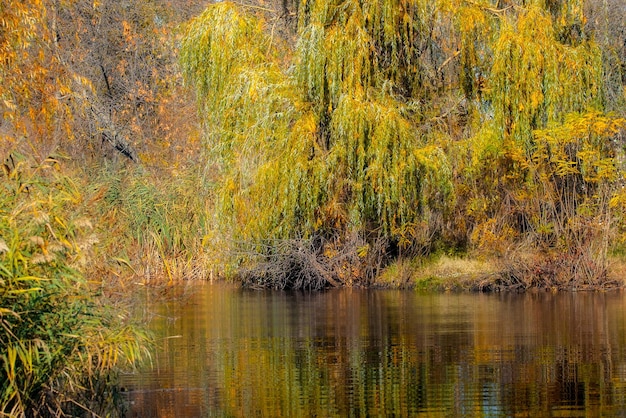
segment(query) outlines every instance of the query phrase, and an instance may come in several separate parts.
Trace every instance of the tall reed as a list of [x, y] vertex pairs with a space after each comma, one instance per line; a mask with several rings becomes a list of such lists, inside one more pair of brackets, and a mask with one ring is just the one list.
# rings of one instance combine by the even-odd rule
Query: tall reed
[[210, 273], [210, 265], [202, 244], [206, 239], [206, 220], [209, 212], [203, 186], [196, 171], [191, 169], [169, 174], [163, 170], [156, 174], [142, 167], [120, 167], [112, 165], [104, 165], [85, 173], [89, 181], [89, 199], [92, 203], [90, 210], [98, 220], [96, 227], [99, 231], [99, 261], [88, 267], [108, 276], [112, 273], [146, 283], [159, 284], [185, 279], [206, 279]]
[[106, 303], [95, 294], [93, 284], [82, 275], [79, 269], [84, 262], [83, 258], [94, 243], [91, 220], [83, 216], [84, 196], [75, 181], [61, 174], [58, 161], [49, 159], [39, 165], [31, 167], [23, 160], [5, 167], [0, 189], [0, 415], [16, 416], [115, 415], [115, 375], [121, 368], [133, 368], [141, 361], [149, 359], [150, 336], [127, 320], [119, 309]]

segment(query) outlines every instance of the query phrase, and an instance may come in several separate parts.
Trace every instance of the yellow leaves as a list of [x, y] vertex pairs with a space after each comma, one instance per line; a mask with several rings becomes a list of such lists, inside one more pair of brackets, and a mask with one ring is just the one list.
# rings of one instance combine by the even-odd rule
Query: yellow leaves
[[585, 180], [592, 182], [611, 182], [615, 181], [618, 177], [619, 172], [613, 158], [603, 158], [596, 161], [594, 165], [593, 169], [595, 169], [595, 175], [586, 177]]
[[13, 113], [17, 108], [17, 107], [14, 101], [7, 99], [2, 99], [3, 106], [5, 110], [5, 114], [4, 114], [3, 118], [8, 119], [6, 118], [11, 118], [13, 117]]
[[302, 132], [308, 134], [313, 135], [317, 132], [318, 128], [317, 126], [317, 122], [313, 113], [307, 112], [302, 115], [298, 122], [297, 126], [301, 128]]
[[[591, 111], [584, 114], [573, 114], [568, 116], [564, 124], [544, 130], [538, 130], [534, 132], [535, 140], [544, 145], [549, 154], [544, 153], [541, 160], [535, 154], [534, 162], [540, 166], [548, 163], [552, 164], [555, 175], [562, 177], [578, 174], [582, 174], [585, 181], [592, 183], [611, 182], [617, 179], [618, 171], [613, 155], [606, 146], [607, 140], [626, 124], [623, 119], [603, 115], [596, 111]], [[544, 149], [538, 146], [538, 150]]]
[[590, 143], [595, 143], [599, 137], [610, 137], [626, 127], [626, 119], [603, 114], [598, 111], [592, 110], [582, 114], [573, 113], [566, 116], [565, 123], [543, 129], [534, 130], [535, 137], [540, 140], [545, 140], [550, 143], [558, 144], [556, 143], [564, 144], [583, 141], [590, 141]]
[[490, 202], [484, 197], [480, 197], [476, 196], [471, 198], [468, 203], [466, 207], [466, 211], [467, 215], [471, 216], [477, 219], [483, 218], [489, 207], [491, 202]]
[[486, 17], [484, 12], [480, 8], [473, 6], [464, 4], [460, 8], [459, 16], [460, 29], [462, 33], [468, 33], [477, 29], [481, 28], [485, 25], [486, 21]]
[[[276, 68], [277, 58], [267, 54], [267, 50], [263, 47], [269, 40], [251, 17], [238, 12], [233, 4], [225, 2], [209, 6], [205, 12], [190, 22], [181, 46], [181, 58], [184, 74], [187, 80], [195, 85], [201, 102], [212, 111], [223, 113], [223, 109], [216, 109], [224, 100], [224, 95], [232, 94], [232, 90], [239, 85], [241, 77], [247, 72], [254, 77], [254, 71], [258, 75], [264, 75]], [[267, 61], [271, 62], [272, 70], [268, 69]], [[252, 90], [251, 97], [257, 92]]]
[[599, 99], [599, 72], [601, 67], [597, 47], [591, 42], [572, 47], [561, 43], [557, 38], [550, 15], [539, 6], [533, 5], [518, 14], [514, 22], [505, 23], [495, 44], [493, 64], [489, 78], [489, 96], [492, 100], [495, 123], [501, 127], [503, 133], [526, 147], [527, 152], [532, 152], [532, 132], [554, 122], [559, 122], [566, 113], [582, 111]]
[[561, 8], [559, 17], [558, 22], [561, 27], [566, 27], [574, 23], [583, 24], [587, 21], [584, 15], [584, 0], [570, 0], [561, 3]]
[[618, 209], [622, 211], [623, 213], [626, 212], [626, 188], [623, 187], [617, 191], [611, 198], [609, 202], [609, 206], [614, 209]]
[[591, 128], [591, 134], [598, 136], [610, 136], [618, 133], [622, 129], [626, 128], [626, 119], [607, 116], [603, 117], [592, 113], [588, 113], [587, 116], [588, 118], [592, 118], [593, 122]]
[[510, 244], [517, 235], [518, 235], [514, 229], [507, 225], [500, 219], [492, 217], [482, 222], [478, 223], [472, 232], [471, 239], [479, 249], [486, 253], [492, 253], [496, 255], [501, 255], [505, 254]]
[[257, 94], [257, 90], [255, 84], [250, 84], [248, 90], [248, 95], [250, 99], [251, 100], [253, 101], [257, 99], [258, 95]]
[[493, 124], [484, 124], [480, 130], [470, 139], [471, 153], [471, 162], [470, 166], [477, 169], [487, 164], [492, 163], [494, 159], [500, 156], [504, 151], [504, 146], [503, 138], [499, 134]]
[[[342, 94], [348, 93], [358, 97], [365, 97], [365, 87], [369, 85], [368, 79], [370, 63], [371, 40], [353, 13], [344, 27], [336, 25], [326, 30], [324, 42], [324, 49], [315, 57], [325, 65], [314, 70], [322, 70], [324, 73], [314, 79], [328, 84], [331, 96], [329, 102], [333, 106], [337, 104]], [[315, 85], [314, 89], [321, 89], [322, 85]]]
[[63, 106], [59, 98], [67, 94], [67, 88], [60, 92], [61, 87], [67, 87], [64, 78], [65, 72], [53, 51], [45, 4], [40, 1], [29, 0], [22, 2], [11, 1], [0, 9], [0, 22], [5, 27], [4, 36], [0, 36], [0, 60], [3, 64], [0, 68], [0, 103], [4, 104], [2, 108], [2, 116], [5, 121], [9, 121], [6, 131], [10, 132], [12, 142], [28, 141], [35, 150], [52, 136], [52, 132], [59, 126], [63, 126], [64, 112]]
[[533, 91], [532, 90], [530, 97], [530, 105], [531, 109], [535, 110], [536, 109], [542, 104], [544, 99], [544, 95], [542, 91], [538, 89]]
[[576, 161], [572, 161], [561, 159], [553, 158], [551, 160], [554, 164], [554, 174], [558, 176], [563, 177], [570, 175], [578, 174], [579, 172], [578, 164]]

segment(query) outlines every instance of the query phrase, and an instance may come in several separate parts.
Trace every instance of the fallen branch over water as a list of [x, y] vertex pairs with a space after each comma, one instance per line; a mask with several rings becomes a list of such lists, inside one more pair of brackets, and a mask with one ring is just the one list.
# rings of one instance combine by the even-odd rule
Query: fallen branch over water
[[288, 289], [319, 290], [331, 287], [350, 286], [356, 285], [368, 286], [382, 269], [385, 257], [385, 244], [380, 240], [376, 240], [372, 243], [368, 243], [358, 235], [354, 234], [343, 240], [325, 241], [319, 238], [313, 239], [290, 239], [266, 241], [262, 244], [246, 250], [240, 254], [249, 261], [239, 270], [239, 277], [244, 287], [259, 288]]
[[257, 288], [292, 289], [320, 290], [331, 286], [335, 287], [340, 286], [339, 282], [332, 277], [332, 273], [326, 261], [313, 244], [312, 240], [293, 239], [291, 240], [274, 240], [271, 245], [267, 243], [261, 247], [261, 251], [251, 255], [254, 261], [248, 266], [241, 269], [239, 273], [243, 286]]

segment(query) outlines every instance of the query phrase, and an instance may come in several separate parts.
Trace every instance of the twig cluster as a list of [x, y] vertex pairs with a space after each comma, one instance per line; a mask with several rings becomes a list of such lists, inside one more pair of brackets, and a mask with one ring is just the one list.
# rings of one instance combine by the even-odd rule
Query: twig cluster
[[275, 240], [271, 244], [267, 243], [261, 247], [260, 252], [250, 254], [256, 260], [248, 266], [241, 269], [240, 274], [244, 286], [258, 288], [291, 289], [320, 290], [332, 286], [336, 287], [340, 284], [333, 278], [329, 267], [324, 258], [314, 246], [312, 240], [296, 239], [288, 240]]
[[550, 254], [512, 255], [505, 257], [503, 269], [496, 276], [487, 278], [480, 283], [477, 290], [486, 291], [524, 291], [532, 288], [550, 290], [570, 290], [607, 289], [616, 288], [621, 285], [607, 274], [607, 266], [602, 257], [597, 257], [586, 248], [578, 248], [577, 251], [571, 251], [567, 253]]
[[326, 241], [318, 237], [309, 239], [287, 239], [266, 241], [261, 245], [246, 249], [241, 253], [248, 262], [238, 272], [244, 286], [256, 288], [319, 290], [347, 285], [367, 285], [380, 271], [384, 265], [386, 257], [386, 246], [381, 239], [369, 244], [356, 233], [340, 241]]

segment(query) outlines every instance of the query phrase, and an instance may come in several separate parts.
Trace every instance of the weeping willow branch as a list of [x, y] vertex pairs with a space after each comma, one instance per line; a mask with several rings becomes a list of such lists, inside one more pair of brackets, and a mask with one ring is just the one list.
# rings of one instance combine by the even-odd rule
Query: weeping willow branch
[[[471, 0], [458, 4], [448, 0], [310, 1], [299, 3], [298, 42], [274, 49], [276, 22], [269, 27], [233, 3], [215, 3], [188, 25], [180, 54], [187, 82], [198, 92], [198, 108], [204, 122], [208, 165], [217, 169], [215, 246], [231, 255], [231, 265], [239, 266], [247, 245], [259, 245], [256, 258], [267, 270], [267, 260], [283, 265], [310, 265], [305, 271], [318, 271], [316, 257], [302, 256], [305, 246], [291, 242], [319, 236], [346, 248], [353, 233], [365, 238], [368, 245], [381, 236], [390, 254], [427, 253], [441, 237], [455, 235], [462, 242], [505, 249], [513, 241], [539, 236], [540, 222], [557, 223], [553, 214], [581, 206], [576, 193], [581, 184], [563, 176], [551, 191], [540, 179], [558, 177], [565, 166], [581, 168], [583, 159], [597, 170], [609, 151], [602, 149], [593, 163], [588, 154], [575, 154], [587, 143], [581, 137], [560, 165], [537, 152], [543, 147], [535, 132], [565, 123], [568, 114], [603, 108], [602, 52], [592, 40], [570, 43], [559, 40], [559, 29], [582, 19], [580, 0], [552, 5], [514, 1], [504, 9]], [[551, 196], [568, 196], [547, 209], [531, 208], [544, 191]], [[330, 283], [325, 274], [304, 277], [296, 273], [298, 283]], [[260, 243], [286, 242], [279, 252]], [[546, 155], [558, 149], [550, 145]]]

